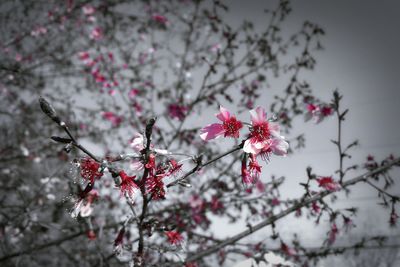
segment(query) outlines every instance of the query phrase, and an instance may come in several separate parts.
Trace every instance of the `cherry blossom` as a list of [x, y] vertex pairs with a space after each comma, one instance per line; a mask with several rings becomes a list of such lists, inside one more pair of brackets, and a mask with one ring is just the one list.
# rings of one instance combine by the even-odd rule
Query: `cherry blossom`
[[216, 123], [205, 126], [201, 131], [200, 137], [205, 141], [208, 141], [222, 136], [229, 137], [238, 138], [240, 129], [243, 127], [242, 123], [236, 119], [236, 117], [232, 115], [229, 111], [222, 106], [220, 106], [220, 113], [214, 115], [223, 123]]
[[327, 177], [321, 177], [317, 179], [319, 186], [329, 191], [337, 191], [341, 189], [341, 188], [340, 184], [335, 181], [331, 176]]
[[168, 19], [164, 16], [156, 13], [152, 15], [152, 19], [157, 22], [163, 25], [166, 25], [168, 23]]
[[99, 27], [95, 27], [90, 33], [89, 37], [94, 40], [97, 41], [101, 40], [103, 37], [103, 30]]
[[119, 116], [112, 112], [103, 112], [102, 114], [103, 118], [111, 122], [113, 127], [117, 127], [121, 124], [122, 120], [123, 120], [121, 116]]
[[95, 12], [95, 8], [93, 6], [89, 5], [86, 5], [82, 7], [82, 9], [83, 13], [87, 16], [93, 15]]
[[339, 231], [337, 227], [336, 223], [334, 223], [331, 225], [331, 229], [328, 235], [328, 244], [331, 245], [336, 241], [336, 238], [339, 233]]
[[273, 153], [276, 155], [282, 156], [286, 155], [289, 145], [280, 134], [280, 130], [279, 125], [268, 121], [266, 117], [266, 114], [263, 108], [259, 107], [255, 109], [250, 111], [251, 117], [251, 126], [250, 131], [249, 138], [245, 141], [243, 149], [246, 153], [258, 154], [261, 152], [265, 154]]
[[129, 176], [123, 171], [122, 170], [119, 174], [119, 175], [121, 178], [120, 189], [121, 195], [126, 195], [133, 203], [136, 198], [139, 190], [139, 188], [134, 181], [134, 180], [136, 176]]
[[312, 119], [315, 123], [319, 123], [325, 118], [333, 114], [334, 110], [332, 106], [324, 104], [318, 105], [310, 103], [309, 102], [306, 106], [305, 121], [308, 121]]
[[186, 114], [186, 113], [188, 110], [188, 108], [182, 105], [176, 104], [170, 104], [168, 107], [168, 112], [169, 116], [173, 119], [177, 119], [181, 121], [185, 118]]
[[97, 179], [98, 179], [104, 174], [99, 171], [100, 167], [100, 163], [99, 163], [94, 160], [90, 158], [82, 158], [80, 162], [80, 174], [83, 178], [87, 180], [91, 183], [93, 184], [96, 178]]
[[175, 231], [166, 231], [165, 233], [168, 239], [168, 242], [173, 245], [180, 245], [182, 243], [183, 239], [182, 235], [179, 232]]

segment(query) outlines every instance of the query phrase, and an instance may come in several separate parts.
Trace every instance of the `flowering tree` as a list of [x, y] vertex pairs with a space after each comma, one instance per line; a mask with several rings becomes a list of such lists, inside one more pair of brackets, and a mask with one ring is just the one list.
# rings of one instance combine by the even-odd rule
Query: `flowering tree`
[[[333, 91], [332, 99], [323, 101], [316, 97], [302, 75], [315, 67], [314, 53], [321, 48], [320, 39], [325, 32], [317, 25], [307, 21], [288, 38], [280, 28], [291, 11], [289, 1], [280, 1], [277, 6], [265, 11], [269, 24], [260, 30], [247, 20], [235, 28], [226, 21], [227, 4], [219, 1], [145, 1], [134, 3], [125, 0], [101, 1], [68, 1], [63, 3], [32, 1], [21, 3], [6, 1], [1, 3], [3, 34], [1, 45], [2, 140], [1, 151], [2, 176], [1, 183], [2, 199], [1, 203], [2, 255], [0, 261], [6, 264], [18, 263], [36, 265], [85, 265], [180, 266], [218, 266], [242, 256], [265, 262], [264, 254], [271, 251], [268, 242], [278, 245], [274, 251], [294, 262], [306, 266], [333, 252], [337, 234], [352, 227], [356, 209], [337, 210], [326, 200], [327, 196], [349, 191], [349, 187], [362, 182], [375, 188], [386, 206], [390, 207], [389, 222], [395, 226], [397, 197], [386, 190], [394, 183], [388, 170], [400, 163], [400, 159], [390, 156], [379, 163], [370, 155], [365, 164], [350, 162], [352, 148], [358, 143], [342, 144], [342, 129], [348, 109], [341, 107], [342, 94]], [[280, 186], [286, 181], [285, 177], [276, 178], [267, 171], [269, 161], [297, 152], [306, 144], [304, 135], [292, 136], [292, 121], [304, 119], [309, 127], [322, 127], [325, 119], [338, 120], [338, 138], [332, 141], [338, 151], [338, 169], [328, 174], [317, 174], [309, 166], [304, 173], [304, 183], [297, 187], [303, 196], [294, 200], [281, 198]], [[275, 222], [293, 213], [298, 218], [304, 213], [315, 222], [327, 217], [331, 225], [322, 248], [307, 249], [297, 240], [283, 240], [275, 228]], [[213, 224], [222, 219], [247, 226], [240, 232], [223, 240], [215, 236]], [[250, 235], [269, 226], [273, 233], [263, 242], [251, 242]], [[274, 78], [286, 82], [286, 86], [271, 92], [268, 88]], [[360, 240], [351, 245], [360, 247], [375, 240]]]

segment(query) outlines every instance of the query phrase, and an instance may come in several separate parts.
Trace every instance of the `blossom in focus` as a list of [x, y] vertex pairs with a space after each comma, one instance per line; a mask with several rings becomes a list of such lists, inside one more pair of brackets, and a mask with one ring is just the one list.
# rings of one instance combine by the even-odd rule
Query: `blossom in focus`
[[258, 106], [256, 109], [250, 111], [251, 117], [251, 125], [249, 137], [245, 142], [243, 148], [244, 152], [258, 155], [261, 152], [268, 155], [268, 154], [273, 153], [280, 156], [286, 155], [289, 145], [280, 134], [280, 130], [279, 125], [268, 121], [264, 109]]
[[155, 175], [150, 177], [146, 180], [147, 193], [152, 195], [153, 200], [160, 200], [165, 199], [166, 189], [166, 187], [162, 179], [163, 179], [163, 176], [159, 176]]
[[239, 132], [243, 125], [240, 121], [237, 120], [235, 116], [231, 115], [229, 111], [220, 105], [220, 112], [215, 116], [223, 123], [216, 123], [208, 125], [201, 129], [200, 137], [205, 141], [209, 141], [209, 140], [217, 138], [221, 136], [228, 137], [239, 138]]
[[94, 160], [90, 158], [82, 158], [80, 162], [80, 174], [83, 178], [87, 180], [91, 183], [93, 184], [96, 178], [97, 179], [98, 179], [104, 174], [99, 171], [101, 165], [97, 162]]
[[317, 179], [319, 186], [327, 190], [332, 192], [340, 190], [341, 188], [340, 184], [335, 181], [332, 177], [321, 177]]
[[168, 242], [173, 245], [180, 245], [182, 243], [183, 239], [182, 235], [179, 232], [175, 231], [166, 231], [165, 233], [168, 239]]
[[138, 194], [139, 188], [134, 181], [134, 180], [136, 176], [129, 176], [123, 171], [122, 170], [119, 174], [119, 175], [121, 178], [120, 189], [121, 195], [124, 195], [127, 196], [133, 203], [136, 198]]

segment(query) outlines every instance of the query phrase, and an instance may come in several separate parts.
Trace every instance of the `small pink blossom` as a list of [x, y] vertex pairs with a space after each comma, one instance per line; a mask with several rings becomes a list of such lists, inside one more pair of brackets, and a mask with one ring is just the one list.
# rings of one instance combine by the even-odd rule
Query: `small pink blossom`
[[95, 240], [97, 238], [95, 232], [92, 230], [88, 230], [87, 232], [87, 236], [89, 240]]
[[124, 195], [128, 197], [132, 202], [134, 202], [138, 194], [139, 190], [139, 188], [134, 181], [134, 180], [136, 176], [128, 176], [124, 171], [120, 171], [119, 175], [121, 179], [120, 188], [121, 197], [123, 195]]
[[39, 37], [37, 36], [43, 35], [47, 33], [47, 28], [46, 28], [42, 26], [38, 26], [33, 30], [31, 31], [31, 35], [34, 37]]
[[136, 88], [132, 88], [128, 93], [128, 97], [131, 99], [133, 99], [138, 95], [139, 91], [140, 90]]
[[210, 51], [214, 53], [218, 52], [221, 48], [221, 44], [219, 43], [215, 43], [217, 44], [212, 45], [210, 49]]
[[331, 229], [328, 236], [328, 244], [331, 245], [336, 241], [336, 238], [339, 233], [339, 231], [337, 227], [336, 223], [333, 223], [331, 227]]
[[95, 13], [96, 9], [92, 6], [88, 4], [88, 5], [83, 6], [82, 9], [83, 13], [87, 16], [93, 15]]
[[283, 242], [281, 242], [281, 251], [288, 256], [291, 257], [295, 255], [296, 255], [296, 251], [292, 248], [287, 245]]
[[318, 214], [320, 213], [320, 209], [321, 209], [317, 202], [315, 201], [313, 202], [312, 203], [312, 210], [314, 214]]
[[114, 241], [114, 250], [118, 256], [122, 251], [123, 240], [125, 232], [125, 227], [122, 227], [118, 233], [118, 234], [115, 240]]
[[81, 61], [84, 61], [90, 59], [90, 55], [89, 52], [85, 51], [82, 51], [78, 53], [78, 56]]
[[91, 32], [89, 37], [91, 37], [89, 38], [97, 41], [102, 39], [103, 37], [103, 30], [99, 27], [95, 27]]
[[17, 62], [21, 62], [23, 58], [21, 54], [17, 53], [15, 57], [15, 59]]
[[317, 179], [319, 186], [327, 190], [332, 192], [340, 190], [341, 188], [340, 184], [335, 181], [332, 177], [321, 177]]
[[119, 116], [112, 112], [103, 112], [102, 114], [103, 118], [111, 122], [113, 127], [117, 127], [121, 124], [122, 120], [123, 120], [121, 116]]
[[208, 125], [201, 129], [201, 132], [200, 136], [204, 141], [208, 141], [212, 139], [218, 138], [222, 136], [227, 137], [239, 138], [239, 131], [243, 126], [241, 122], [237, 120], [235, 116], [231, 115], [231, 114], [228, 110], [221, 106], [220, 107], [220, 113], [216, 114], [216, 117], [223, 123], [216, 123]]
[[271, 201], [271, 205], [274, 206], [279, 206], [280, 204], [280, 200], [277, 198], [273, 198]]
[[166, 231], [165, 233], [168, 239], [168, 242], [173, 245], [180, 245], [182, 243], [183, 239], [182, 235], [179, 232], [175, 231]]
[[168, 23], [168, 19], [164, 16], [156, 13], [152, 15], [152, 19], [158, 23], [163, 24], [161, 25], [166, 25]]
[[224, 208], [224, 206], [222, 202], [220, 202], [218, 197], [217, 196], [213, 196], [211, 200], [210, 205], [211, 211], [215, 214], [222, 212], [222, 211]]
[[177, 119], [181, 121], [186, 117], [186, 113], [188, 110], [188, 108], [182, 105], [176, 104], [170, 104], [168, 107], [168, 112], [169, 116], [173, 119]]
[[325, 104], [317, 105], [311, 103], [307, 103], [309, 104], [306, 104], [306, 108], [305, 121], [308, 121], [312, 119], [315, 123], [319, 123], [325, 118], [332, 115], [334, 111], [333, 107], [329, 105], [323, 105]]

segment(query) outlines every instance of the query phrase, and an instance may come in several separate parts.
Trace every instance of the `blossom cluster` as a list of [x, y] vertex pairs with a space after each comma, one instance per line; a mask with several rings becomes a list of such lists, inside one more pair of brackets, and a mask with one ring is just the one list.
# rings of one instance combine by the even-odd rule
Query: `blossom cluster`
[[[256, 109], [250, 110], [251, 124], [240, 121], [226, 109], [221, 106], [220, 111], [216, 116], [221, 122], [208, 125], [201, 129], [200, 137], [205, 141], [207, 141], [221, 137], [240, 138], [240, 131], [243, 127], [243, 125], [249, 125], [249, 131], [243, 143], [243, 150], [244, 154], [241, 167], [242, 180], [245, 185], [256, 184], [261, 174], [261, 165], [257, 162], [257, 157], [260, 157], [267, 162], [272, 154], [279, 156], [285, 156], [288, 152], [289, 144], [281, 134], [279, 125], [267, 119], [267, 115], [265, 111], [262, 107], [257, 107]], [[249, 163], [247, 165], [247, 159], [249, 159]]]

